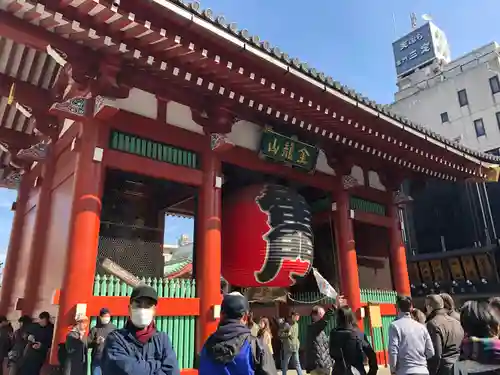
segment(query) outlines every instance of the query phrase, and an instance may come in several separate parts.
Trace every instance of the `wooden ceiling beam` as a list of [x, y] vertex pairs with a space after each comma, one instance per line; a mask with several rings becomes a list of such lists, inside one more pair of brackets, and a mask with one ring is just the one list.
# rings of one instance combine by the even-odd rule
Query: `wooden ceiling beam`
[[51, 96], [49, 91], [5, 74], [0, 72], [0, 96], [9, 97], [12, 85], [15, 84], [14, 100], [34, 110], [46, 111], [49, 107], [51, 103], [50, 97]]
[[39, 142], [39, 137], [34, 135], [30, 134], [23, 133], [15, 130], [2, 127], [0, 127], [0, 142], [6, 144], [10, 150], [11, 149], [18, 150], [28, 148], [35, 143]]

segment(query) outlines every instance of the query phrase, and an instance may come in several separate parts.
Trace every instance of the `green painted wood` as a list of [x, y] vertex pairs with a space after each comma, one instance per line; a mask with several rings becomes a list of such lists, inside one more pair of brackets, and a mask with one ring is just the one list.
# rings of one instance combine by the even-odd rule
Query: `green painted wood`
[[167, 163], [194, 169], [199, 169], [197, 153], [188, 150], [184, 150], [173, 146], [152, 140], [143, 138], [133, 135], [124, 133], [119, 131], [114, 130], [111, 132], [110, 143], [110, 149], [137, 155], [142, 157]]
[[396, 300], [397, 294], [395, 291], [382, 290], [366, 289], [361, 289], [361, 303], [368, 303], [391, 304], [396, 304]]
[[350, 197], [350, 209], [363, 212], [370, 213], [382, 216], [386, 216], [386, 207], [380, 203], [371, 201], [357, 197]]

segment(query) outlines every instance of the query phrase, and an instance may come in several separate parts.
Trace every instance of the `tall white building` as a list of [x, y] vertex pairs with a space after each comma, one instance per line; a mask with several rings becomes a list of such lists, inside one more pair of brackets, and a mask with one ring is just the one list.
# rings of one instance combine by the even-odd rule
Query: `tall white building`
[[[395, 94], [395, 102], [390, 106], [393, 111], [451, 140], [473, 149], [500, 155], [500, 46], [493, 42], [454, 60], [450, 59], [450, 49], [444, 32], [429, 22], [393, 43], [394, 59], [396, 68], [398, 90]], [[445, 251], [471, 247], [489, 246], [496, 242], [500, 228], [500, 184], [448, 184], [430, 180], [423, 190], [413, 189], [410, 182], [406, 188], [416, 201], [405, 210], [405, 227], [408, 231], [407, 246], [415, 253], [423, 253]]]
[[[398, 90], [395, 95], [395, 101], [392, 106], [392, 110], [448, 138], [471, 148], [500, 155], [500, 47], [497, 43], [493, 42], [452, 61], [449, 57], [449, 50], [444, 33], [431, 23], [421, 26], [431, 30], [430, 42], [431, 46], [441, 44], [441, 54], [437, 53], [431, 54], [426, 60], [411, 64], [409, 58], [401, 64], [401, 52], [407, 50], [406, 40], [415, 40], [414, 34], [420, 29], [414, 31], [393, 44], [398, 77], [397, 82]], [[425, 40], [422, 35], [419, 40]]]

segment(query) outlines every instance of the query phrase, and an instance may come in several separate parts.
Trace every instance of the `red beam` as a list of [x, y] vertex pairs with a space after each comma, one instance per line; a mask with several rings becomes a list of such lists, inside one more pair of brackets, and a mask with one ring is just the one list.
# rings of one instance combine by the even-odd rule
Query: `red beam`
[[162, 123], [156, 120], [144, 117], [121, 109], [110, 121], [110, 127], [124, 132], [149, 139], [185, 149], [194, 151], [198, 153], [204, 152], [207, 143], [205, 135], [194, 133], [176, 126]]
[[122, 152], [107, 149], [104, 153], [103, 161], [106, 167], [139, 174], [146, 175], [156, 178], [165, 179], [192, 186], [197, 186], [201, 185], [202, 177], [202, 173], [201, 171], [154, 160], [139, 156]]
[[240, 147], [233, 147], [233, 148], [224, 152], [220, 156], [222, 161], [226, 163], [236, 165], [248, 169], [272, 175], [285, 177], [295, 181], [327, 191], [333, 191], [337, 177], [324, 174], [320, 172], [317, 172], [313, 174], [304, 173], [295, 169], [284, 167], [282, 164], [274, 163], [260, 159], [256, 152]]
[[392, 220], [388, 217], [375, 214], [361, 211], [355, 211], [354, 220], [367, 224], [375, 226], [390, 228], [392, 225]]
[[[199, 298], [160, 298], [157, 307], [157, 316], [199, 316]], [[87, 303], [87, 309], [86, 314], [89, 316], [99, 316], [99, 310], [104, 306], [108, 307], [114, 316], [129, 316], [129, 310], [130, 298], [126, 296], [121, 297], [105, 296], [93, 296]], [[60, 294], [60, 290], [57, 290], [54, 294], [52, 304], [59, 305]]]

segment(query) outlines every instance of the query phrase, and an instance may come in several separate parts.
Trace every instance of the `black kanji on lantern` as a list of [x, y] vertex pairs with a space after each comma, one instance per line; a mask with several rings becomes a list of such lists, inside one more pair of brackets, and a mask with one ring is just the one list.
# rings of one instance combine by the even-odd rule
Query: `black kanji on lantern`
[[284, 260], [299, 261], [312, 261], [313, 253], [313, 233], [311, 227], [311, 216], [310, 207], [302, 196], [283, 186], [268, 184], [262, 189], [261, 194], [257, 197], [256, 201], [260, 209], [268, 215], [268, 223], [271, 228], [263, 237], [267, 244], [265, 260], [264, 264], [260, 270], [255, 273], [257, 281], [263, 284], [273, 280], [279, 273], [282, 267]]

